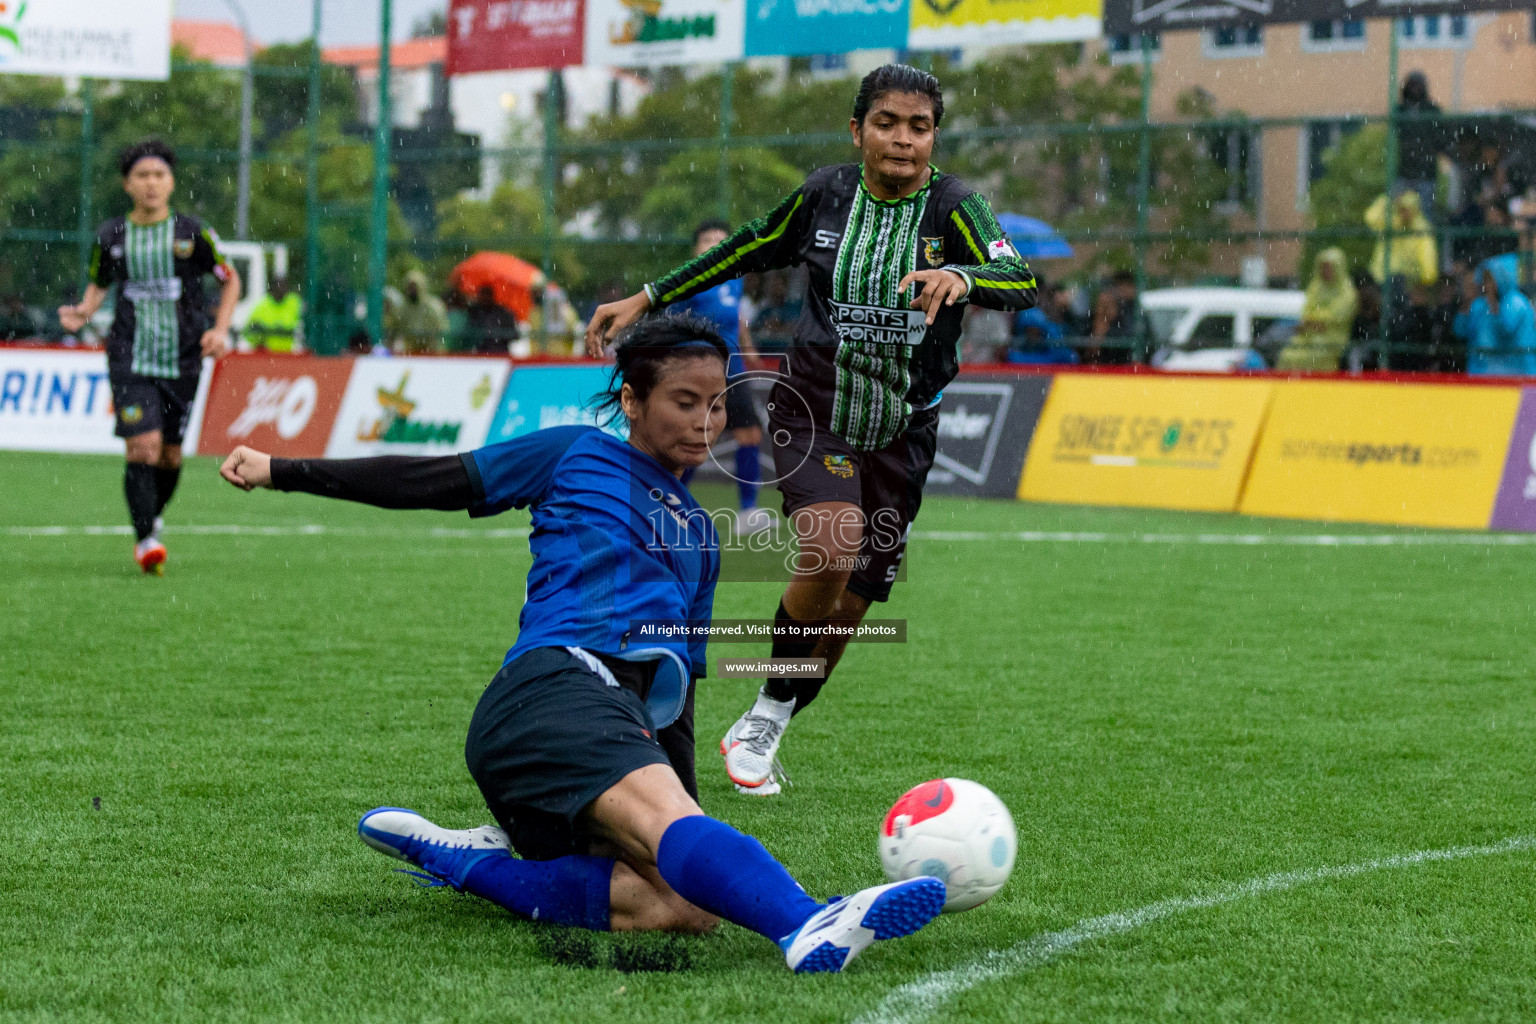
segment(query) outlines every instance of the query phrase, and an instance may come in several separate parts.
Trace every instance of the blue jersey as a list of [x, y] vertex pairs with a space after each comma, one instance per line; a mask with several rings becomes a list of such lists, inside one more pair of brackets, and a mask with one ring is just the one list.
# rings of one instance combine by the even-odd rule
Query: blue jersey
[[731, 352], [728, 374], [734, 376], [744, 372], [745, 368], [740, 353], [739, 331], [743, 288], [741, 280], [733, 279], [692, 297], [672, 304], [668, 309], [690, 312], [708, 319], [718, 327]]
[[663, 648], [676, 655], [696, 679], [705, 676], [705, 638], [631, 635], [633, 621], [707, 621], [711, 617], [714, 588], [719, 574], [719, 543], [712, 521], [682, 484], [656, 460], [594, 426], [568, 426], [542, 430], [465, 454], [464, 460], [479, 502], [468, 510], [472, 516], [490, 516], [513, 508], [532, 507], [532, 560], [516, 643], [507, 654], [508, 662], [537, 647], [573, 646], [618, 657], [640, 648]]

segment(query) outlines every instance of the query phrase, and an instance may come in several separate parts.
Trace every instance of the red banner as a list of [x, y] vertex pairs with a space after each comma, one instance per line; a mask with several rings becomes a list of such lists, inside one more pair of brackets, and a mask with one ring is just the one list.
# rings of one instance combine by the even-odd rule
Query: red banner
[[220, 361], [211, 385], [198, 448], [200, 455], [225, 455], [242, 443], [275, 455], [292, 458], [323, 457], [353, 369], [353, 359], [270, 355], [235, 355]]
[[559, 68], [583, 63], [584, 0], [452, 0], [449, 13], [447, 74], [451, 75], [487, 71], [535, 68]]

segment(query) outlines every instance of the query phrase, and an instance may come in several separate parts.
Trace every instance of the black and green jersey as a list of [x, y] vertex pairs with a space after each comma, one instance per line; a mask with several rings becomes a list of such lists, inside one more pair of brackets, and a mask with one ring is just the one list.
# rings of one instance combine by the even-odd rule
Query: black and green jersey
[[90, 264], [90, 280], [104, 289], [118, 284], [114, 318], [107, 341], [109, 371], [117, 375], [128, 373], [168, 379], [197, 375], [201, 364], [200, 338], [210, 323], [202, 281], [208, 273], [224, 279], [230, 270], [219, 250], [217, 236], [196, 217], [174, 213], [154, 225], [140, 226], [121, 216], [105, 222], [98, 230]]
[[864, 187], [860, 164], [820, 168], [768, 215], [744, 226], [724, 242], [645, 288], [657, 307], [692, 296], [742, 274], [804, 263], [809, 269], [810, 289], [787, 364], [789, 381], [812, 405], [812, 415], [858, 450], [882, 449], [902, 432], [912, 411], [932, 404], [957, 371], [963, 303], [942, 310], [930, 328], [923, 312], [909, 309], [913, 291], [898, 292], [897, 285], [909, 271], [943, 268], [959, 273], [969, 285], [966, 301], [992, 309], [1024, 309], [1034, 305], [1037, 283], [1006, 237], [985, 198], [954, 176], [934, 170], [928, 185], [912, 195], [889, 201], [876, 198]]

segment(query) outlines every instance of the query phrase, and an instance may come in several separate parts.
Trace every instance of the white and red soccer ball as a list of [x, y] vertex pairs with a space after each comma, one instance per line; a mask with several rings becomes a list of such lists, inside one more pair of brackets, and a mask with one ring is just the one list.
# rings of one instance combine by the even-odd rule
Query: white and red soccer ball
[[880, 856], [888, 879], [893, 882], [920, 876], [934, 876], [945, 882], [947, 892], [944, 913], [971, 909], [986, 901], [1005, 884], [1013, 868], [1017, 847], [1016, 831], [1008, 808], [987, 788], [970, 780], [946, 778], [928, 781], [906, 792], [887, 813], [880, 834]]

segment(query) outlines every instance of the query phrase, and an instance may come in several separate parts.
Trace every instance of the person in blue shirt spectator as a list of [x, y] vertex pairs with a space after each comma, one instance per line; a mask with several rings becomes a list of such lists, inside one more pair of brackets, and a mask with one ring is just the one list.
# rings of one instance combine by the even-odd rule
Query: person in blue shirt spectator
[[379, 807], [362, 816], [357, 829], [366, 845], [412, 864], [429, 884], [453, 886], [538, 922], [600, 930], [707, 931], [722, 917], [773, 940], [796, 972], [838, 971], [873, 941], [911, 934], [938, 915], [945, 898], [944, 882], [928, 876], [869, 889], [825, 905], [814, 901], [757, 840], [703, 813], [692, 791], [692, 749], [677, 764], [658, 735], [683, 715], [695, 680], [704, 677], [706, 637], [688, 626], [708, 624], [719, 567], [718, 538], [709, 517], [680, 483], [682, 472], [703, 462], [723, 425], [728, 347], [712, 326], [698, 317], [644, 318], [621, 337], [604, 410], [628, 421], [627, 442], [591, 426], [554, 427], [456, 456], [289, 460], [238, 447], [221, 466], [221, 475], [237, 487], [298, 491], [392, 508], [467, 510], [473, 517], [530, 507], [532, 555], [518, 637], [472, 715], [465, 761], [498, 825], [451, 831], [401, 807]]
[[1075, 364], [1079, 362], [1078, 354], [1065, 343], [1066, 337], [1066, 297], [1061, 286], [1046, 287], [1041, 284], [1037, 305], [1016, 314], [1013, 327], [1013, 342], [1006, 355], [1007, 362], [1017, 364]]
[[[728, 373], [737, 382], [727, 388], [725, 397], [726, 425], [736, 443], [733, 476], [737, 483], [740, 506], [737, 529], [744, 533], [758, 532], [773, 525], [769, 513], [756, 505], [761, 483], [760, 447], [762, 440], [762, 430], [746, 380], [737, 378], [746, 371], [749, 360], [754, 369], [761, 363], [753, 343], [743, 301], [743, 281], [737, 278], [670, 306], [669, 311], [689, 312], [703, 317], [715, 325], [732, 352]], [[693, 255], [701, 255], [729, 237], [731, 227], [723, 220], [714, 219], [701, 222], [693, 233]], [[685, 484], [692, 480], [689, 472], [684, 477]]]
[[1456, 335], [1468, 343], [1467, 367], [1470, 374], [1507, 375], [1536, 375], [1536, 317], [1531, 302], [1518, 288], [1519, 256], [1513, 253], [1486, 259], [1475, 273], [1475, 280], [1482, 293], [1473, 300], [1468, 311], [1457, 316], [1453, 325]]

